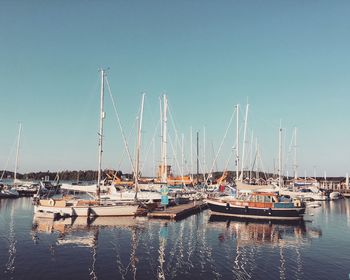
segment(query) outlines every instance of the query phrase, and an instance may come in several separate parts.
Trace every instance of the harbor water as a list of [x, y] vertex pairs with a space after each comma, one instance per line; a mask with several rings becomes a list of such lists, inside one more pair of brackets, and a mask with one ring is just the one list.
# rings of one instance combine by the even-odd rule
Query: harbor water
[[258, 222], [235, 220], [220, 220], [212, 218], [207, 210], [177, 222], [140, 217], [134, 218], [97, 218], [89, 220], [85, 218], [54, 220], [34, 217], [31, 197], [18, 199], [0, 199], [0, 279], [145, 279], [350, 279], [350, 199], [323, 202], [321, 207], [309, 210], [304, 222], [293, 224]]

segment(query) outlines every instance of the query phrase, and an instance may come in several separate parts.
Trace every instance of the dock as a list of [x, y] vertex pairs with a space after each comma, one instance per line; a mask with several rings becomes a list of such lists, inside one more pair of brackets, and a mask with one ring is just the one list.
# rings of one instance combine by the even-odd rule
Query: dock
[[146, 215], [150, 218], [172, 219], [180, 219], [201, 211], [207, 207], [206, 203], [201, 201], [196, 201], [188, 203], [170, 207], [165, 209], [166, 210], [157, 210], [149, 213]]

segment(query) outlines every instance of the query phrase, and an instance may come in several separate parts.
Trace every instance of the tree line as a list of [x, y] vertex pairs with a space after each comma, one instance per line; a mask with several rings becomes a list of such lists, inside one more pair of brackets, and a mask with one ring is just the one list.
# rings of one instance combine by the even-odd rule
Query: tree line
[[[17, 179], [26, 180], [47, 180], [52, 181], [56, 180], [71, 181], [96, 181], [97, 175], [97, 170], [72, 170], [74, 171], [66, 170], [58, 172], [44, 171], [24, 173], [17, 173]], [[107, 174], [112, 177], [115, 175], [128, 177], [129, 178], [133, 176], [130, 174], [124, 174], [120, 171], [106, 169], [102, 171], [103, 177], [107, 177]], [[14, 172], [10, 171], [0, 171], [1, 176], [3, 174], [2, 179], [14, 179]]]

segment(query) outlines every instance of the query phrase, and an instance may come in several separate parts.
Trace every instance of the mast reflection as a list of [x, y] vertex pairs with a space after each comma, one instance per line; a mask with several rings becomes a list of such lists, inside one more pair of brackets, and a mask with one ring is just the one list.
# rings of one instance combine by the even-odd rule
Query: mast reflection
[[213, 228], [221, 230], [218, 236], [219, 241], [224, 241], [227, 239], [235, 238], [238, 246], [251, 246], [252, 244], [259, 245], [264, 245], [277, 246], [281, 243], [291, 245], [296, 244], [305, 243], [312, 238], [319, 238], [322, 234], [321, 230], [313, 227], [306, 227], [305, 221], [289, 222], [281, 222], [273, 221], [269, 222], [240, 219], [224, 219], [219, 217], [211, 216], [208, 225]]
[[128, 273], [132, 273], [132, 278], [136, 280], [137, 264], [138, 260], [136, 254], [139, 237], [139, 228], [142, 227], [142, 223], [139, 223], [134, 217], [97, 217], [90, 219], [84, 217], [70, 218], [57, 220], [39, 217], [34, 216], [32, 230], [33, 240], [35, 244], [39, 243], [38, 234], [51, 234], [58, 233], [57, 238], [55, 239], [50, 251], [54, 252], [55, 246], [69, 246], [87, 248], [91, 248], [91, 264], [89, 268], [89, 278], [92, 280], [97, 280], [98, 276], [96, 270], [97, 255], [99, 244], [99, 237], [101, 229], [125, 229], [131, 232], [130, 242], [131, 241], [129, 263], [124, 268], [121, 261], [118, 255], [117, 257], [117, 268], [121, 275], [122, 279], [125, 279]]
[[9, 227], [8, 238], [9, 246], [8, 251], [9, 255], [8, 260], [5, 266], [5, 273], [9, 274], [13, 274], [15, 271], [16, 248], [16, 243], [17, 243], [15, 231], [15, 225], [14, 221], [15, 209], [14, 203], [12, 203], [10, 213], [10, 218]]
[[[274, 249], [272, 255], [278, 256], [279, 262], [279, 279], [287, 279], [286, 267], [293, 266], [293, 272], [298, 279], [303, 275], [302, 251], [300, 250], [313, 239], [322, 237], [322, 233], [320, 229], [307, 225], [303, 221], [293, 222], [272, 222], [256, 221], [241, 219], [227, 219], [211, 216], [208, 223], [208, 227], [215, 229], [219, 243], [229, 244], [226, 255], [232, 255], [232, 273], [239, 276], [240, 279], [249, 279], [255, 274], [258, 269], [256, 265], [256, 260], [262, 248], [269, 247]], [[292, 261], [290, 258], [290, 250], [294, 251], [295, 257]], [[286, 257], [286, 250], [288, 249], [288, 257]]]

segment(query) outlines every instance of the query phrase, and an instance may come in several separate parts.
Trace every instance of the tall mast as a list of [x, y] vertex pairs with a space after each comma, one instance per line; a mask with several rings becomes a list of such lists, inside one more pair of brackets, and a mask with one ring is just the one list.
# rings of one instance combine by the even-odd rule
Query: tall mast
[[236, 180], [240, 179], [239, 178], [239, 104], [237, 104], [236, 107]]
[[258, 138], [256, 138], [256, 155], [255, 159], [256, 163], [256, 176], [255, 174], [257, 181], [259, 178], [259, 167], [258, 163], [259, 165], [258, 159], [259, 161], [259, 151]]
[[294, 130], [294, 179], [297, 179], [298, 178], [297, 169], [298, 165], [297, 167], [297, 127], [295, 127]]
[[163, 154], [163, 166], [162, 182], [166, 183], [167, 181], [168, 174], [167, 173], [167, 104], [167, 98], [165, 94], [163, 96], [163, 146], [162, 150]]
[[137, 194], [139, 190], [138, 180], [140, 167], [140, 157], [141, 141], [141, 137], [142, 125], [143, 115], [144, 101], [145, 93], [143, 93], [142, 96], [141, 106], [140, 115], [138, 118], [138, 136], [136, 152], [135, 175], [134, 173], [135, 187], [135, 199], [137, 199]]
[[192, 125], [190, 128], [190, 176], [192, 183], [193, 181], [193, 138]]
[[184, 135], [182, 132], [181, 145], [181, 170], [182, 182], [184, 186]]
[[244, 176], [244, 165], [245, 157], [245, 153], [246, 147], [245, 149], [246, 141], [246, 136], [247, 126], [248, 116], [249, 104], [247, 104], [246, 107], [245, 117], [244, 126], [243, 144], [242, 153], [241, 170], [242, 179]]
[[159, 176], [161, 181], [163, 180], [164, 166], [164, 161], [163, 163], [164, 158], [163, 149], [163, 110], [162, 103], [162, 99], [160, 96], [159, 101], [160, 111], [160, 137], [161, 141], [160, 150], [161, 160], [160, 158]]
[[251, 141], [249, 156], [250, 154], [249, 167], [249, 183], [251, 183], [253, 171], [253, 144], [254, 136], [254, 132], [252, 129], [251, 136]]
[[198, 181], [199, 171], [199, 133], [197, 130], [197, 179]]
[[206, 161], [206, 128], [204, 125], [203, 130], [203, 161], [204, 177], [206, 177], [205, 175], [207, 170]]
[[282, 130], [281, 123], [280, 121], [279, 136], [279, 149], [278, 166], [278, 177], [279, 187], [281, 187], [283, 186], [282, 177]]
[[105, 70], [102, 69], [100, 70], [101, 74], [101, 81], [100, 100], [100, 107], [99, 126], [99, 148], [98, 165], [98, 169], [97, 188], [97, 196], [99, 200], [100, 198], [100, 193], [101, 173], [102, 164], [103, 142], [103, 121], [105, 117], [104, 106], [104, 84]]
[[19, 128], [17, 142], [16, 158], [15, 162], [14, 179], [14, 184], [16, 184], [17, 178], [17, 173], [19, 157], [20, 140], [21, 136], [22, 125], [23, 124], [19, 123]]

